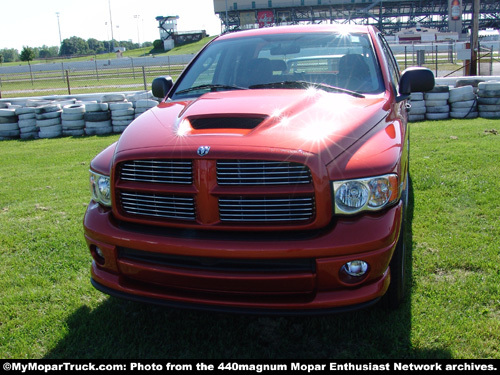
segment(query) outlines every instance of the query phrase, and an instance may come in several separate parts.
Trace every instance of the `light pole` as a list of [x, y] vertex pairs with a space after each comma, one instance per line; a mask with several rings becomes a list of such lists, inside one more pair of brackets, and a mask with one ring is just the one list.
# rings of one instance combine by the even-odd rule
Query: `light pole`
[[139, 21], [140, 15], [135, 15], [133, 16], [136, 20], [137, 33], [138, 43], [140, 45], [139, 28]]
[[61, 13], [57, 12], [56, 13], [58, 24], [59, 35], [60, 45], [62, 44], [61, 31], [59, 18], [59, 14]]
[[111, 43], [112, 51], [114, 51], [114, 44], [113, 27], [112, 21], [111, 4], [111, 0], [108, 1], [109, 6], [110, 20], [111, 38]]

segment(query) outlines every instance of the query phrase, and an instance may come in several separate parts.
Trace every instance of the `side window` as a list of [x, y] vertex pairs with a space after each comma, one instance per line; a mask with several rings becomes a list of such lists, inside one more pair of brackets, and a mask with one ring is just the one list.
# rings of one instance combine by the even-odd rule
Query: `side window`
[[381, 33], [380, 35], [379, 33], [379, 38], [381, 43], [384, 54], [388, 63], [389, 70], [391, 78], [392, 84], [393, 82], [394, 87], [397, 87], [399, 82], [400, 73], [398, 64], [387, 42]]

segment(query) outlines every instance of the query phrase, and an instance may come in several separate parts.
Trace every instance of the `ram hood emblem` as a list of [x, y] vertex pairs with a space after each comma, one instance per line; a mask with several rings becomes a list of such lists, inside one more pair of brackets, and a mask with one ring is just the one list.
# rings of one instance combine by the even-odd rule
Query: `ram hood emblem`
[[197, 154], [200, 156], [204, 156], [208, 154], [210, 150], [210, 146], [200, 146], [197, 150]]

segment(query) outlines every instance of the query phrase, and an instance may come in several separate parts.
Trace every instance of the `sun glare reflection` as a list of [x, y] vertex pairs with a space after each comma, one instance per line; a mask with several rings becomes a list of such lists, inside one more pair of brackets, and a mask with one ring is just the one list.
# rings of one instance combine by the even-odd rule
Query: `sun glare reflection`
[[189, 120], [185, 119], [183, 119], [180, 123], [176, 132], [177, 136], [182, 137], [186, 136], [190, 131], [192, 129]]

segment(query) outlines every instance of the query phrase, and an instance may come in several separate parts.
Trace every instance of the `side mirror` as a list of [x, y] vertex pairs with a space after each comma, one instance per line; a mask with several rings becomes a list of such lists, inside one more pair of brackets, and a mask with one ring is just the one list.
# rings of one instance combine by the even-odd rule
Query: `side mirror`
[[152, 94], [157, 98], [165, 98], [173, 86], [173, 81], [171, 77], [169, 76], [161, 76], [163, 77], [158, 77], [153, 80], [152, 85]]
[[431, 70], [426, 68], [416, 67], [412, 67], [403, 71], [403, 72], [400, 78], [399, 87], [399, 94], [398, 101], [404, 100], [413, 92], [426, 92], [431, 90], [434, 88], [435, 82], [434, 75]]

